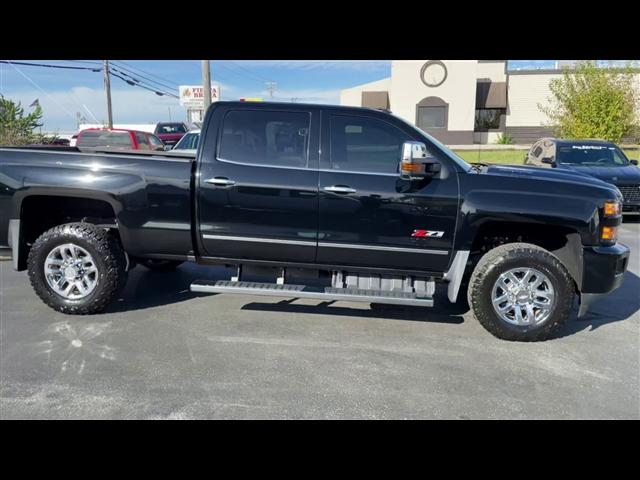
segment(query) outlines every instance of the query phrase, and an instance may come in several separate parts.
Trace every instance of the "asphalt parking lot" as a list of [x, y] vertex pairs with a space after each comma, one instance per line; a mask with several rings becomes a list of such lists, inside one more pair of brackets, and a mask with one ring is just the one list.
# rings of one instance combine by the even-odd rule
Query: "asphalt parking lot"
[[535, 418], [639, 419], [640, 413], [640, 224], [637, 220], [622, 225], [621, 240], [632, 248], [629, 271], [621, 288], [596, 304], [584, 319], [573, 319], [552, 341], [530, 344], [505, 342], [492, 337], [467, 313], [440, 300], [441, 309], [414, 309], [343, 302], [326, 304], [316, 301], [228, 295], [195, 295], [187, 290], [192, 279], [228, 277], [226, 269], [184, 265], [174, 273], [153, 273], [140, 266], [132, 271], [124, 295], [103, 315], [80, 317], [65, 316], [46, 307], [33, 293], [25, 272], [13, 272], [9, 262], [0, 262], [0, 418], [193, 419], [201, 418], [458, 419]]

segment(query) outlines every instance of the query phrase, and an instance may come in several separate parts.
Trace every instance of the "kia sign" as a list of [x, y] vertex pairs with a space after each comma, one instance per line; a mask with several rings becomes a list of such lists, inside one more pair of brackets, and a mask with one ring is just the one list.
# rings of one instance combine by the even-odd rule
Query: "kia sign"
[[[179, 86], [179, 99], [180, 105], [192, 109], [204, 109], [204, 88], [201, 86]], [[220, 100], [220, 89], [219, 85], [213, 85], [211, 88], [211, 101], [214, 102]]]

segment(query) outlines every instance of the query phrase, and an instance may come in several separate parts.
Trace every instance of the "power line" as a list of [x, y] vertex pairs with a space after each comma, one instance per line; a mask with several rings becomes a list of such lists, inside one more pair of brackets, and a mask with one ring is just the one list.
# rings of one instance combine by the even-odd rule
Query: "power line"
[[178, 99], [179, 97], [175, 95], [165, 91], [159, 89], [149, 88], [153, 86], [147, 86], [127, 79], [117, 74], [110, 71], [110, 75], [115, 77], [119, 79], [132, 86], [136, 86], [152, 92], [160, 96], [169, 96]]
[[255, 73], [240, 65], [232, 61], [229, 61], [231, 64], [247, 72], [255, 78], [261, 81], [269, 81], [271, 80], [267, 78]]
[[14, 62], [6, 61], [2, 62], [9, 64], [13, 68], [33, 85], [42, 92], [75, 120], [74, 114], [70, 112], [64, 107], [53, 97], [28, 76], [12, 63]]
[[[119, 61], [115, 64], [120, 66], [120, 68], [128, 71], [133, 74], [145, 79], [150, 82], [155, 83], [162, 85], [166, 88], [172, 89], [180, 85], [172, 81], [146, 71], [138, 67], [131, 66], [131, 65], [123, 61]], [[141, 73], [143, 73], [151, 77], [154, 77], [160, 81], [153, 80], [152, 78], [146, 77]]]
[[87, 70], [95, 72], [99, 72], [103, 70], [100, 68], [81, 67], [73, 66], [54, 65], [48, 64], [43, 64], [27, 62], [20, 62], [12, 61], [0, 60], [0, 63], [9, 64], [21, 65], [26, 66], [33, 66], [49, 68], [69, 69], [80, 70]]

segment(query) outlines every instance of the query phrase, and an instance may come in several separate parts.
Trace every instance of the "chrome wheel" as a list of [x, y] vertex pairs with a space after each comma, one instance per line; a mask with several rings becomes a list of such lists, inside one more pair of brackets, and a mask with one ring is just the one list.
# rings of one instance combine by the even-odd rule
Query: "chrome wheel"
[[492, 289], [492, 303], [495, 311], [501, 319], [511, 324], [522, 326], [527, 325], [539, 325], [545, 322], [549, 317], [555, 304], [555, 295], [553, 286], [548, 277], [539, 271], [531, 268], [520, 267], [508, 270], [499, 276]]
[[48, 253], [44, 265], [44, 273], [48, 284], [54, 292], [66, 299], [73, 300], [81, 299], [91, 294], [98, 284], [98, 270], [92, 257], [86, 249], [74, 244], [68, 243], [57, 246]]

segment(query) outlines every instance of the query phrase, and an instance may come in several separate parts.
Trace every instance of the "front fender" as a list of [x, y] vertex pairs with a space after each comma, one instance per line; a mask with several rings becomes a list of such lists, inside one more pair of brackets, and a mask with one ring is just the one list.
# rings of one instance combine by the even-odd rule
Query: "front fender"
[[577, 233], [582, 244], [591, 245], [599, 227], [598, 206], [595, 200], [587, 201], [582, 197], [531, 192], [511, 192], [503, 190], [476, 190], [465, 195], [461, 205], [460, 216], [459, 242], [457, 249], [465, 250], [470, 248], [479, 231], [485, 224], [493, 222], [527, 224], [533, 227], [543, 229], [548, 226], [558, 227]]

